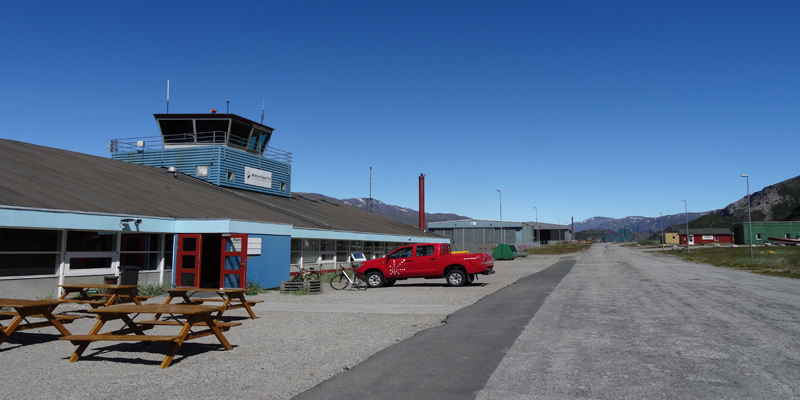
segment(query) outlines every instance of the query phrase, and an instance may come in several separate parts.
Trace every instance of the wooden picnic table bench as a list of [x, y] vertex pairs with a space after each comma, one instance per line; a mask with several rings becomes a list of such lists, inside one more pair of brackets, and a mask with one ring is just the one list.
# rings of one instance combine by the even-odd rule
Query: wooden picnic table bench
[[[11, 319], [11, 322], [7, 325], [0, 324], [0, 344], [6, 341], [13, 332], [50, 326], [54, 327], [63, 335], [67, 336], [72, 334], [62, 325], [83, 317], [78, 316], [54, 314], [52, 312], [62, 301], [55, 299], [32, 300], [14, 299], [0, 299], [0, 307], [14, 308], [14, 311], [6, 311], [0, 312], [0, 320], [6, 320]], [[32, 318], [45, 319], [45, 321], [31, 322], [27, 318]]]
[[[187, 287], [179, 287], [165, 289], [169, 294], [164, 304], [171, 304], [172, 300], [178, 297], [184, 301], [178, 304], [203, 304], [207, 302], [222, 302], [222, 308], [215, 318], [217, 321], [225, 311], [233, 309], [245, 308], [252, 319], [258, 318], [250, 307], [263, 301], [255, 300], [247, 300], [245, 297], [245, 289], [235, 288], [209, 288]], [[215, 293], [220, 297], [216, 298], [209, 298], [191, 297], [197, 293]]]
[[[109, 306], [117, 303], [132, 302], [138, 305], [149, 297], [137, 295], [136, 290], [139, 287], [135, 285], [117, 285], [86, 283], [80, 283], [76, 284], [72, 284], [58, 285], [64, 290], [59, 299], [65, 302], [70, 302], [88, 304], [94, 308]], [[106, 290], [110, 293], [104, 294], [97, 294], [87, 292], [91, 289], [101, 289]], [[67, 297], [71, 294], [77, 294], [77, 297]]]
[[[99, 341], [130, 341], [171, 342], [172, 346], [160, 365], [161, 369], [168, 367], [184, 341], [211, 335], [215, 336], [227, 351], [233, 349], [222, 333], [241, 323], [217, 323], [212, 317], [212, 313], [220, 311], [221, 306], [216, 306], [173, 304], [168, 305], [158, 304], [137, 305], [133, 304], [120, 304], [107, 307], [93, 309], [88, 311], [98, 315], [98, 321], [87, 335], [69, 335], [59, 339], [68, 340], [78, 347], [68, 361], [76, 362], [91, 343]], [[169, 314], [184, 321], [135, 321], [129, 316], [140, 314]], [[157, 325], [182, 327], [177, 335], [146, 335], [143, 331], [151, 329]], [[99, 333], [106, 322], [118, 319], [125, 321], [126, 327], [115, 331]], [[208, 329], [193, 331], [192, 327], [204, 327]]]

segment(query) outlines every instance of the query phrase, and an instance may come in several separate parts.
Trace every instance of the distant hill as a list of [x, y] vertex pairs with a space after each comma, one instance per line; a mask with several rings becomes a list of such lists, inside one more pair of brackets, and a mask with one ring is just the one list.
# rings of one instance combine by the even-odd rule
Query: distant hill
[[[386, 204], [376, 199], [372, 199], [372, 212], [412, 226], [418, 227], [419, 223], [419, 211], [412, 209]], [[338, 199], [315, 193], [308, 193], [315, 196], [340, 201], [351, 206], [370, 211], [370, 198], [360, 198]], [[469, 219], [470, 217], [449, 213], [429, 213], [425, 212], [425, 219], [426, 223], [465, 219]], [[296, 193], [301, 195], [304, 193]]]
[[[800, 221], [800, 176], [767, 187], [750, 195], [752, 221]], [[702, 228], [732, 228], [735, 223], [748, 222], [747, 195], [723, 208], [712, 212], [689, 223], [689, 229]], [[680, 223], [675, 226], [670, 226], [668, 231], [674, 232], [685, 227]]]
[[[576, 232], [580, 232], [590, 230], [603, 230], [616, 232], [620, 229], [628, 228], [635, 232], [643, 232], [652, 233], [660, 231], [662, 227], [666, 228], [673, 225], [685, 222], [686, 218], [686, 214], [677, 214], [673, 215], [664, 215], [662, 220], [658, 217], [653, 217], [631, 216], [625, 218], [617, 219], [602, 217], [595, 217], [579, 222], [574, 223]], [[689, 213], [687, 218], [691, 221], [703, 216], [711, 212], [699, 212], [695, 213]]]
[[[751, 215], [753, 221], [777, 221], [800, 220], [800, 176], [763, 188], [765, 189], [751, 194]], [[747, 221], [747, 196], [744, 197], [722, 209], [714, 211], [717, 216], [735, 218], [741, 221]]]

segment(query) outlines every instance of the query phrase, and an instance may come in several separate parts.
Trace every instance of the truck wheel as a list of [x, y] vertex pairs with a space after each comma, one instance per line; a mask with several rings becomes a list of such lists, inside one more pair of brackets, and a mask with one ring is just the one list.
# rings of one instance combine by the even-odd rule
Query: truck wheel
[[367, 285], [371, 288], [375, 288], [383, 286], [385, 282], [385, 280], [383, 276], [380, 272], [376, 271], [372, 271], [366, 274], [366, 279]]
[[394, 285], [397, 281], [396, 279], [385, 279], [384, 286], [389, 287]]
[[447, 274], [446, 278], [448, 285], [456, 287], [463, 286], [467, 282], [467, 278], [466, 274], [462, 271], [457, 269], [453, 269]]

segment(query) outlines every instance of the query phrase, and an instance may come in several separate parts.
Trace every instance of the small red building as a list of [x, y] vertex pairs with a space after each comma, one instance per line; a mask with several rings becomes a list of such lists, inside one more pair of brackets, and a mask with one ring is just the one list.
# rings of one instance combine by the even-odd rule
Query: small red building
[[[699, 245], [709, 243], [733, 243], [734, 241], [733, 232], [728, 228], [707, 228], [703, 229], [689, 229], [688, 242], [691, 245]], [[686, 229], [679, 229], [680, 240], [680, 244], [685, 245], [687, 241]]]

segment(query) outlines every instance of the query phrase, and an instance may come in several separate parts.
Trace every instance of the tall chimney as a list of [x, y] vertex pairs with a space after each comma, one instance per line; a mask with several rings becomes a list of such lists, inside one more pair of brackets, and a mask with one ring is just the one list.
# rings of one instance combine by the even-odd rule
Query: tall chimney
[[425, 230], [425, 207], [424, 209], [425, 201], [425, 174], [420, 174], [419, 179], [419, 225], [420, 229]]

